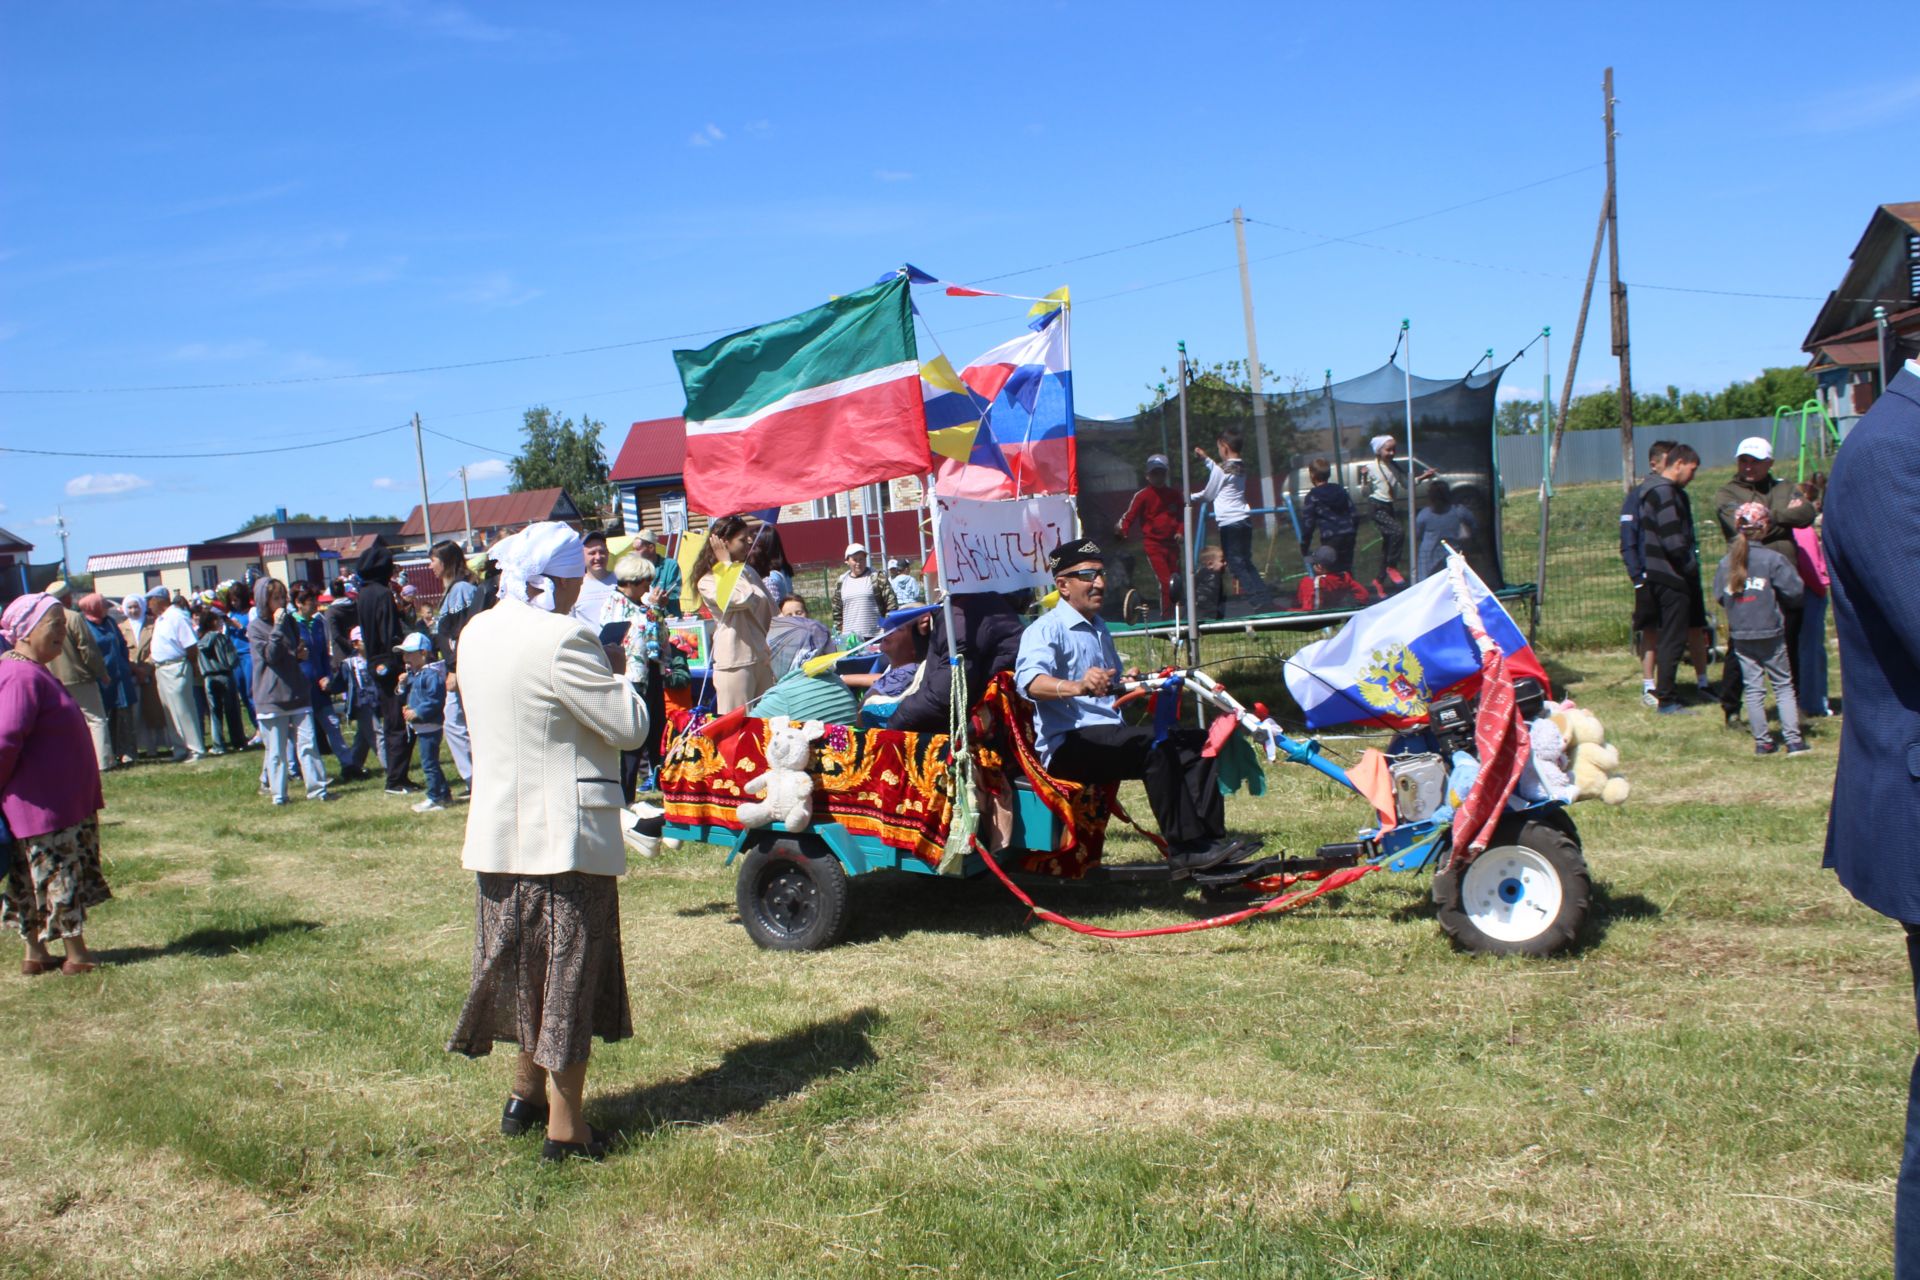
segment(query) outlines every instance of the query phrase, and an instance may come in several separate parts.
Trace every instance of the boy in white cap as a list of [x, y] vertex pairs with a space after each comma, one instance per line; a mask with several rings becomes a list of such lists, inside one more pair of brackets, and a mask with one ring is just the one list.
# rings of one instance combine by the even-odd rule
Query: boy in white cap
[[[1812, 526], [1816, 513], [1813, 506], [1797, 494], [1795, 485], [1772, 475], [1773, 450], [1769, 439], [1753, 436], [1742, 439], [1736, 449], [1736, 475], [1716, 492], [1714, 505], [1720, 527], [1729, 545], [1740, 535], [1736, 513], [1747, 503], [1758, 503], [1767, 510], [1768, 524], [1756, 541], [1794, 564], [1797, 552], [1792, 530]], [[1739, 663], [1724, 662], [1719, 702], [1728, 728], [1738, 727], [1743, 703], [1743, 675]], [[1799, 682], [1799, 641], [1803, 608], [1797, 599], [1791, 604], [1780, 602], [1785, 622], [1785, 643], [1794, 682]]]
[[1374, 595], [1381, 599], [1404, 588], [1408, 583], [1401, 571], [1401, 559], [1407, 543], [1406, 519], [1409, 485], [1436, 476], [1434, 468], [1426, 468], [1417, 475], [1413, 474], [1414, 459], [1401, 463], [1397, 456], [1397, 440], [1390, 434], [1378, 434], [1370, 439], [1375, 461], [1360, 468], [1360, 477], [1366, 488], [1370, 518], [1381, 536], [1379, 572], [1373, 583]]
[[432, 641], [422, 632], [410, 632], [399, 646], [406, 668], [403, 685], [406, 700], [402, 716], [412, 730], [418, 746], [426, 788], [426, 798], [412, 806], [415, 813], [439, 812], [451, 801], [451, 791], [440, 765], [440, 750], [443, 739], [447, 688], [446, 663], [435, 660]]
[[844, 556], [848, 569], [835, 581], [831, 594], [832, 630], [836, 636], [851, 635], [863, 641], [877, 635], [883, 617], [898, 607], [891, 584], [883, 576], [872, 573], [869, 567], [867, 549], [859, 543], [849, 543]]

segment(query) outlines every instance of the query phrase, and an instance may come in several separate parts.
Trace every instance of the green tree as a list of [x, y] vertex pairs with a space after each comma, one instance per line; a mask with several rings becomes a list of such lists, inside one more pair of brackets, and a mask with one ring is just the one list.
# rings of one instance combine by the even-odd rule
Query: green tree
[[[1244, 455], [1248, 476], [1257, 476], [1259, 455], [1252, 413], [1250, 367], [1244, 359], [1191, 367], [1187, 402], [1189, 443], [1212, 452], [1219, 432], [1235, 428], [1244, 434]], [[1263, 392], [1267, 398], [1266, 426], [1277, 472], [1284, 478], [1290, 456], [1298, 450], [1301, 435], [1287, 402], [1300, 394], [1305, 387], [1301, 378], [1283, 379], [1262, 362]], [[1153, 398], [1138, 407], [1141, 421], [1163, 414], [1168, 417], [1169, 454], [1176, 482], [1179, 476], [1177, 416], [1177, 372], [1162, 367], [1163, 382], [1147, 387]], [[1146, 453], [1158, 448], [1157, 436], [1142, 436], [1142, 456], [1131, 461], [1142, 464]]]
[[600, 438], [605, 424], [584, 416], [577, 425], [571, 418], [561, 420], [547, 406], [535, 406], [523, 414], [524, 443], [519, 455], [509, 463], [512, 478], [509, 490], [516, 492], [555, 487], [564, 488], [592, 525], [602, 522], [611, 506], [612, 491], [608, 481], [608, 464]]
[[1496, 412], [1495, 421], [1498, 434], [1505, 435], [1527, 434], [1538, 430], [1541, 410], [1540, 401], [1517, 399], [1501, 402]]
[[[1634, 414], [1636, 426], [1768, 417], [1781, 405], [1795, 408], [1816, 394], [1816, 377], [1808, 370], [1796, 367], [1764, 368], [1759, 377], [1750, 381], [1735, 381], [1719, 392], [1683, 392], [1670, 384], [1663, 395], [1634, 394]], [[1617, 387], [1575, 398], [1569, 405], [1566, 429], [1619, 429], [1619, 399]]]

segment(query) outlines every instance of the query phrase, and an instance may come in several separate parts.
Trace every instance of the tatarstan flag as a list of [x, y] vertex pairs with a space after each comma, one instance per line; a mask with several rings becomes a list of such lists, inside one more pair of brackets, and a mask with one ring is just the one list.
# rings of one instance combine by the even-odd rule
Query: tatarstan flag
[[907, 279], [900, 275], [803, 313], [718, 340], [701, 350], [673, 352], [687, 397], [685, 481], [690, 509], [709, 515], [724, 515], [815, 499], [861, 486], [932, 470]]

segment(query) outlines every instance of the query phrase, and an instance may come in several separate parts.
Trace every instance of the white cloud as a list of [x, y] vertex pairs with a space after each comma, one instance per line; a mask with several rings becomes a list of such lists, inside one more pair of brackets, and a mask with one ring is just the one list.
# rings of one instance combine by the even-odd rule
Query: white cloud
[[875, 180], [885, 183], [895, 183], [911, 181], [914, 175], [911, 171], [884, 169], [874, 171], [873, 176]]
[[38, 517], [31, 522], [34, 526], [51, 527], [57, 525], [61, 519], [58, 515]]
[[466, 475], [469, 483], [492, 480], [504, 479], [510, 475], [510, 469], [506, 461], [496, 458], [489, 458], [469, 464], [466, 468]]
[[8, 509], [5, 503], [0, 503], [0, 513], [4, 513]]
[[751, 135], [764, 135], [770, 132], [772, 128], [771, 121], [764, 119], [757, 119], [747, 123], [744, 127], [745, 132]]
[[512, 39], [516, 33], [511, 29], [485, 21], [460, 4], [439, 0], [308, 0], [309, 8], [363, 14], [394, 28], [475, 43], [500, 43]]
[[65, 486], [65, 493], [70, 497], [102, 497], [118, 495], [149, 487], [152, 481], [131, 473], [87, 473], [70, 479]]
[[176, 347], [167, 354], [166, 358], [173, 361], [229, 361], [246, 359], [261, 355], [265, 350], [265, 342], [256, 338], [226, 342], [191, 342]]
[[542, 291], [536, 288], [521, 286], [510, 273], [502, 271], [487, 274], [451, 294], [451, 300], [472, 305], [497, 308], [518, 306], [539, 296]]
[[695, 131], [689, 138], [688, 145], [696, 147], [706, 147], [725, 140], [726, 134], [714, 123], [708, 122], [703, 129]]
[[370, 481], [373, 489], [387, 491], [397, 490], [400, 486], [396, 480], [390, 477], [377, 477]]

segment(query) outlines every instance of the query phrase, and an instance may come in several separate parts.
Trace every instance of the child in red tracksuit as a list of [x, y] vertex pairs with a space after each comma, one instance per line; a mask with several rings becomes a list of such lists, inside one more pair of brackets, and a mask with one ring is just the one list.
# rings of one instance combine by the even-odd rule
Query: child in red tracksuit
[[1134, 523], [1140, 524], [1144, 550], [1159, 583], [1161, 618], [1171, 617], [1174, 606], [1173, 580], [1180, 565], [1179, 543], [1182, 533], [1182, 493], [1169, 485], [1169, 462], [1164, 455], [1154, 454], [1147, 459], [1145, 487], [1136, 492], [1126, 512], [1116, 526], [1117, 535], [1125, 539]]
[[1298, 584], [1297, 609], [1314, 612], [1365, 606], [1369, 598], [1367, 590], [1348, 573], [1336, 569], [1339, 556], [1334, 546], [1321, 545], [1310, 557], [1311, 573]]

